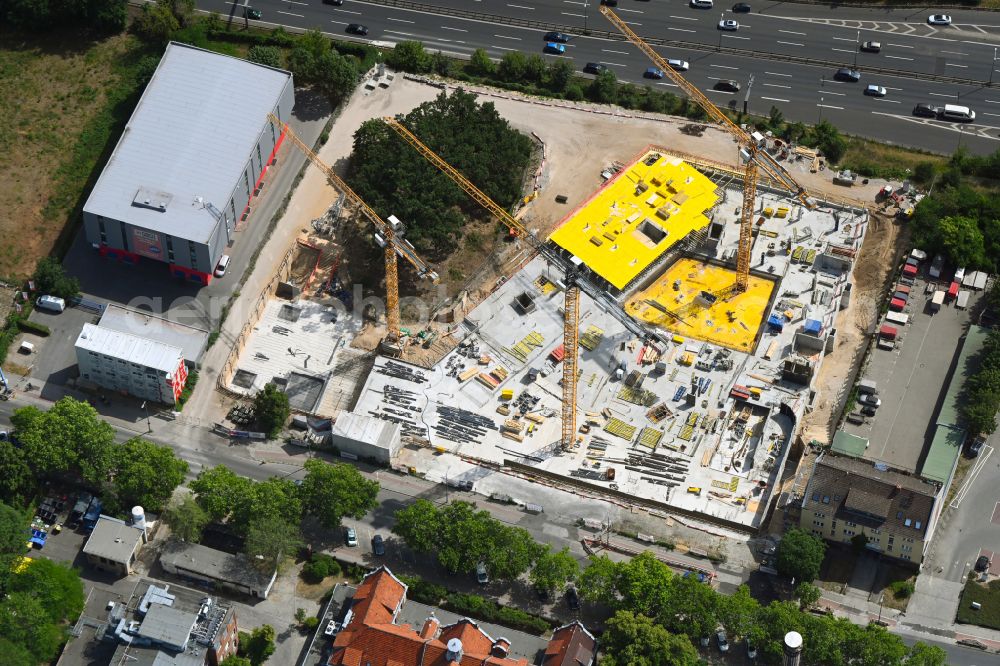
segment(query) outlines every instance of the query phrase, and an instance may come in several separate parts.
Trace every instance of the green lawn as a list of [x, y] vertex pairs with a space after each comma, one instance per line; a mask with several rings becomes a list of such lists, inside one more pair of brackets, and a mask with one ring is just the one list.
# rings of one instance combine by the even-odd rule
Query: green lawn
[[[966, 584], [962, 594], [957, 615], [956, 621], [960, 623], [973, 624], [994, 629], [1000, 629], [1000, 580], [993, 580], [987, 586], [970, 579]], [[971, 607], [972, 602], [979, 602], [982, 607], [978, 611]]]

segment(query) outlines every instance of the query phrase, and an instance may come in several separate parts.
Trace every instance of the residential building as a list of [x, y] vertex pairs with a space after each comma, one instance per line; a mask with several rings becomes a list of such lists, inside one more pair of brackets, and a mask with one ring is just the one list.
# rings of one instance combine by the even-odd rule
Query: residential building
[[208, 285], [218, 260], [231, 242], [238, 223], [248, 215], [250, 206], [284, 136], [281, 126], [272, 125], [267, 116], [272, 113], [283, 122], [290, 120], [294, 99], [292, 75], [288, 72], [171, 41], [82, 210], [87, 239], [100, 254], [133, 264], [144, 258], [167, 263], [172, 276]]
[[209, 331], [170, 320], [147, 311], [127, 308], [109, 302], [105, 307], [100, 320], [97, 325], [102, 328], [110, 329], [163, 343], [172, 346], [181, 348], [184, 359], [190, 369], [197, 367], [207, 345]]
[[84, 545], [83, 552], [90, 566], [125, 577], [133, 573], [133, 564], [137, 558], [142, 546], [147, 541], [145, 529], [105, 515], [100, 515], [93, 530]]
[[267, 598], [276, 578], [276, 570], [269, 573], [262, 572], [242, 554], [231, 554], [200, 545], [174, 540], [166, 543], [160, 556], [160, 562], [163, 569], [169, 573], [200, 583], [210, 583], [215, 587], [262, 599]]
[[119, 645], [110, 663], [140, 666], [217, 666], [229, 655], [236, 654], [238, 647], [238, 627], [235, 609], [199, 592], [178, 586], [160, 585], [144, 581], [126, 603], [117, 605], [109, 611], [105, 638], [118, 641]]
[[867, 548], [918, 566], [921, 562], [932, 526], [937, 487], [920, 479], [890, 470], [881, 465], [857, 459], [824, 454], [817, 458], [802, 501], [800, 527], [827, 540], [840, 543], [852, 543], [860, 534], [867, 538]]
[[[493, 626], [490, 634], [486, 625], [467, 618], [442, 621], [437, 615], [437, 610], [406, 600], [407, 586], [383, 566], [367, 575], [334, 621], [335, 636], [328, 661], [328, 665], [359, 666], [509, 666], [592, 666], [597, 642], [581, 623], [574, 622], [556, 630], [549, 641]], [[536, 644], [521, 647], [511, 637]], [[404, 621], [422, 616], [418, 623]], [[414, 607], [412, 611], [404, 611], [404, 605]]]
[[78, 366], [81, 380], [111, 391], [124, 393], [142, 399], [173, 406], [180, 397], [188, 377], [188, 370], [181, 348], [151, 339], [91, 324], [85, 322], [75, 344]]

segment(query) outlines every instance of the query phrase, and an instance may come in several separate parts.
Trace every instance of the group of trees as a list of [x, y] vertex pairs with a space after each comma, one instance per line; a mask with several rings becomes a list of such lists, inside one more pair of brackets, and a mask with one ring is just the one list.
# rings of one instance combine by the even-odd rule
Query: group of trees
[[963, 388], [963, 397], [960, 408], [965, 422], [972, 436], [980, 435], [987, 436], [993, 433], [996, 428], [996, 415], [1000, 405], [1000, 331], [994, 330], [989, 333], [977, 360], [978, 370], [967, 378]]
[[22, 30], [45, 31], [62, 27], [70, 27], [78, 29], [89, 29], [99, 33], [114, 33], [122, 30], [126, 23], [126, 0], [8, 0], [0, 4], [0, 22]]
[[36, 293], [58, 296], [67, 299], [73, 298], [79, 294], [80, 286], [78, 279], [67, 275], [61, 263], [53, 257], [44, 257], [38, 263], [33, 278], [34, 286]]
[[602, 638], [606, 663], [651, 666], [694, 666], [700, 662], [693, 646], [703, 637], [710, 635], [721, 625], [731, 640], [749, 639], [758, 649], [762, 663], [780, 663], [782, 658], [782, 639], [788, 631], [798, 631], [805, 638], [804, 651], [809, 663], [837, 665], [846, 664], [897, 664], [909, 666], [939, 666], [944, 664], [946, 655], [941, 649], [920, 644], [909, 648], [897, 637], [878, 625], [858, 626], [846, 619], [803, 612], [795, 602], [776, 602], [763, 606], [751, 597], [747, 586], [740, 586], [733, 595], [720, 594], [693, 576], [678, 576], [647, 551], [629, 561], [616, 563], [604, 556], [591, 558], [591, 563], [580, 576], [579, 588], [584, 598], [608, 606], [614, 613]]
[[42, 558], [28, 559], [23, 557], [30, 519], [28, 514], [6, 504], [0, 503], [0, 656], [0, 661], [9, 666], [34, 666], [39, 663], [53, 660], [68, 636], [66, 622], [74, 619], [82, 612], [85, 602], [83, 585], [76, 571], [65, 564]]
[[[297, 83], [311, 85], [325, 95], [335, 104], [350, 94], [356, 86], [359, 76], [359, 61], [355, 57], [342, 55], [333, 49], [331, 41], [318, 30], [313, 30], [303, 35], [296, 41], [287, 61], [288, 69], [293, 72]], [[261, 63], [272, 65], [275, 53], [262, 53], [258, 51], [257, 58], [266, 57], [267, 62]]]
[[[481, 214], [480, 209], [447, 177], [431, 165], [379, 119], [366, 121], [356, 132], [347, 181], [380, 215], [396, 214], [407, 226], [407, 238], [424, 254], [439, 258], [453, 250], [461, 239], [466, 214]], [[401, 119], [409, 130], [501, 206], [510, 206], [520, 197], [532, 147], [530, 138], [512, 129], [491, 103], [478, 104], [474, 95], [458, 89], [450, 95], [442, 93], [434, 100], [420, 105]]]
[[65, 396], [45, 412], [32, 406], [16, 409], [11, 418], [17, 441], [0, 441], [0, 499], [17, 504], [25, 503], [36, 494], [38, 481], [46, 479], [72, 479], [81, 481], [102, 495], [108, 513], [117, 513], [138, 504], [151, 511], [159, 511], [168, 500], [176, 487], [182, 483], [188, 470], [188, 463], [176, 457], [172, 449], [136, 437], [120, 445], [116, 444], [114, 431], [89, 404]]
[[491, 578], [512, 582], [530, 569], [529, 578], [539, 593], [561, 588], [577, 577], [579, 566], [576, 560], [567, 550], [553, 551], [550, 546], [538, 544], [525, 529], [506, 525], [468, 502], [456, 501], [441, 507], [427, 500], [421, 499], [396, 512], [392, 531], [402, 539], [406, 545], [418, 552], [435, 554], [440, 565], [452, 574], [473, 573], [480, 562], [484, 564]]
[[779, 544], [776, 555], [777, 571], [801, 583], [810, 583], [818, 577], [825, 554], [826, 544], [822, 539], [801, 529], [795, 528], [786, 532]]
[[196, 494], [194, 499], [185, 498], [170, 507], [165, 516], [177, 537], [193, 542], [200, 540], [203, 529], [211, 522], [219, 523], [236, 536], [243, 539], [246, 553], [259, 561], [267, 568], [277, 565], [282, 559], [295, 553], [302, 543], [299, 526], [304, 516], [312, 516], [326, 528], [337, 527], [345, 516], [360, 518], [377, 504], [378, 482], [366, 480], [352, 465], [330, 464], [313, 458], [305, 463], [306, 475], [300, 486], [288, 478], [272, 477], [260, 482], [239, 476], [222, 465], [202, 471], [189, 486]]

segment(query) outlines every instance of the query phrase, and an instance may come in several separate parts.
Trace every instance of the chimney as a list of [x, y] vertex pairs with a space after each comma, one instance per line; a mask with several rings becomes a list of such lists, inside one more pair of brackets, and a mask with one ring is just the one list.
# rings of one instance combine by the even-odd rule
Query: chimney
[[462, 657], [462, 650], [463, 648], [461, 640], [457, 638], [453, 638], [448, 641], [447, 645], [446, 662], [451, 663], [457, 663], [461, 661]]
[[423, 639], [428, 639], [433, 637], [436, 633], [440, 625], [440, 624], [433, 612], [425, 620], [425, 622], [420, 632], [420, 637]]
[[491, 651], [491, 656], [502, 659], [508, 656], [511, 644], [509, 640], [503, 637], [499, 637], [493, 644]]
[[786, 634], [784, 638], [784, 653], [783, 666], [799, 666], [801, 657], [803, 638], [798, 632], [792, 631]]

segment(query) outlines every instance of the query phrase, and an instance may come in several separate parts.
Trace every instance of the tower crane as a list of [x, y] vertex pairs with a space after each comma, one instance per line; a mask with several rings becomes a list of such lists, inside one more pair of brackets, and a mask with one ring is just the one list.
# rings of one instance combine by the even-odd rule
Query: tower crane
[[398, 257], [402, 256], [416, 269], [420, 277], [429, 279], [436, 285], [439, 281], [439, 276], [417, 253], [414, 247], [401, 236], [402, 224], [391, 215], [390, 222], [386, 222], [327, 165], [296, 135], [292, 129], [273, 114], [267, 114], [270, 122], [283, 130], [288, 138], [316, 166], [322, 171], [332, 185], [343, 193], [348, 200], [357, 205], [361, 212], [375, 228], [375, 240], [383, 247], [386, 273], [386, 302], [387, 342], [390, 347], [396, 347], [399, 341], [400, 331], [399, 289], [398, 284]]
[[547, 251], [545, 243], [530, 233], [524, 225], [506, 210], [491, 199], [458, 171], [435, 153], [395, 118], [386, 117], [382, 120], [419, 153], [454, 182], [474, 200], [497, 217], [512, 233], [527, 239], [533, 247], [564, 267], [565, 274], [564, 309], [564, 351], [562, 381], [562, 419], [561, 446], [565, 451], [573, 447], [576, 430], [576, 415], [578, 368], [580, 280], [574, 265]]
[[762, 170], [777, 183], [795, 193], [796, 197], [808, 208], [815, 208], [816, 204], [806, 192], [774, 158], [759, 146], [751, 136], [724, 113], [695, 86], [678, 73], [649, 45], [641, 38], [607, 5], [600, 5], [600, 11], [630, 42], [636, 46], [691, 99], [726, 130], [736, 138], [741, 147], [741, 154], [745, 161], [743, 185], [743, 204], [741, 209], [740, 234], [737, 258], [737, 278], [734, 292], [741, 293], [747, 289], [750, 269], [752, 241], [752, 227], [758, 175], [758, 170]]

